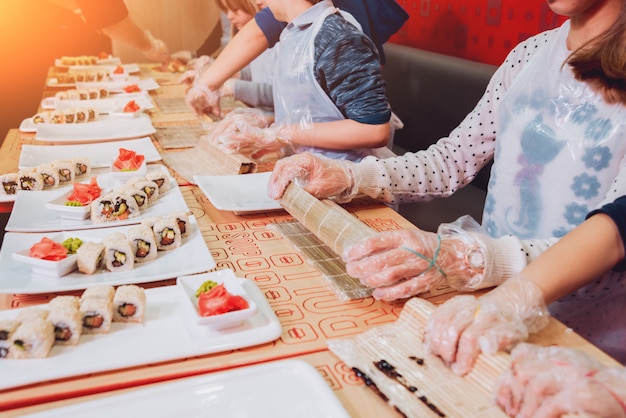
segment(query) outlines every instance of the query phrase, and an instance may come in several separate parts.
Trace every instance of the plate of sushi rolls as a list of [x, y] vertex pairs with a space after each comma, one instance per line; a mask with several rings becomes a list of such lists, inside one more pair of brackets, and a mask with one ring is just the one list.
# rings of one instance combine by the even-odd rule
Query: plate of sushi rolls
[[[106, 283], [113, 285], [143, 283], [204, 272], [214, 268], [215, 263], [198, 228], [195, 218], [184, 212], [173, 212], [149, 219], [138, 225], [55, 233], [6, 233], [0, 251], [0, 268], [3, 272], [0, 278], [0, 293], [45, 293], [83, 289], [98, 284]], [[27, 251], [42, 241], [49, 240], [61, 245], [70, 238], [76, 247], [73, 268], [58, 274], [54, 271], [46, 272], [37, 269]]]

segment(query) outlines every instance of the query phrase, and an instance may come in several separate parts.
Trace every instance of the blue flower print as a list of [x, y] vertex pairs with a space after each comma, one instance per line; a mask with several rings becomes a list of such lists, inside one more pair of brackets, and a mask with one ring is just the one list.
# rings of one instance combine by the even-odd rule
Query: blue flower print
[[571, 119], [573, 123], [582, 124], [591, 120], [598, 111], [595, 105], [589, 104], [588, 103], [581, 106], [577, 107], [575, 111], [572, 114]]
[[610, 159], [612, 158], [612, 154], [609, 147], [603, 146], [596, 146], [598, 147], [588, 148], [582, 158], [583, 162], [584, 162], [586, 167], [598, 171], [608, 167]]
[[585, 137], [598, 142], [606, 138], [609, 134], [613, 127], [610, 119], [596, 119], [590, 122], [585, 132]]
[[486, 197], [485, 203], [484, 212], [489, 214], [493, 213], [494, 208], [495, 204], [495, 199], [493, 198], [494, 197], [490, 195]]
[[561, 238], [571, 231], [571, 229], [567, 229], [567, 228], [562, 227], [558, 229], [553, 231], [552, 234], [553, 236], [557, 238]]
[[572, 203], [566, 206], [564, 215], [569, 224], [573, 225], [577, 225], [584, 221], [586, 216], [589, 211], [586, 206], [575, 203]]
[[517, 97], [514, 102], [513, 107], [513, 113], [515, 114], [519, 114], [523, 111], [528, 107], [529, 101], [527, 96], [522, 94]]
[[541, 110], [543, 107], [546, 102], [550, 102], [551, 101], [546, 98], [546, 94], [545, 91], [539, 89], [534, 91], [533, 95], [531, 96], [530, 103], [529, 103], [531, 108]]
[[585, 173], [581, 174], [581, 175], [574, 177], [574, 181], [572, 187], [571, 187], [577, 197], [589, 199], [598, 195], [598, 191], [600, 187], [600, 183], [595, 176], [591, 176]]

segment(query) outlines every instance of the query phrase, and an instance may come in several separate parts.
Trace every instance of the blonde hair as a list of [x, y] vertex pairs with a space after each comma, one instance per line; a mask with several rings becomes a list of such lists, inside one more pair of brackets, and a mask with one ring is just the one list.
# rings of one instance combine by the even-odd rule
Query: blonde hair
[[218, 7], [226, 14], [229, 10], [234, 11], [241, 10], [248, 14], [253, 15], [257, 13], [260, 10], [254, 0], [216, 0]]
[[607, 30], [573, 52], [568, 58], [567, 62], [572, 68], [577, 79], [588, 83], [603, 96], [604, 100], [609, 103], [620, 103], [626, 106], [626, 1], [625, 1], [616, 20]]

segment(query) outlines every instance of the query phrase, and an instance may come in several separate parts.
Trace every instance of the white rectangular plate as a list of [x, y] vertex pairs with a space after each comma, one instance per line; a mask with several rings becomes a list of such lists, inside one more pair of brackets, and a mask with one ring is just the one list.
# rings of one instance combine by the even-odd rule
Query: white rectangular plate
[[23, 144], [21, 149], [20, 158], [18, 164], [19, 168], [25, 168], [34, 167], [38, 165], [50, 163], [56, 160], [64, 160], [74, 158], [89, 158], [93, 168], [99, 168], [110, 167], [111, 161], [119, 154], [119, 148], [123, 148], [135, 151], [136, 153], [144, 155], [146, 162], [150, 163], [160, 161], [161, 157], [154, 145], [152, 141], [148, 136], [142, 138], [91, 144], [83, 144], [56, 146]]
[[76, 88], [89, 88], [93, 87], [100, 88], [105, 88], [110, 92], [123, 92], [125, 87], [136, 84], [143, 92], [157, 89], [161, 86], [152, 78], [140, 78], [136, 76], [129, 76], [126, 80], [114, 81], [92, 82], [76, 82]]
[[[77, 270], [64, 276], [56, 278], [42, 275], [34, 274], [30, 265], [23, 263], [12, 258], [12, 253], [30, 247], [45, 236], [52, 238], [53, 234], [40, 233], [36, 234], [6, 233], [0, 251], [0, 293], [35, 294], [77, 290], [100, 284], [116, 285], [142, 283], [168, 279], [180, 276], [208, 271], [215, 267], [215, 263], [199, 230], [194, 217], [190, 217], [191, 230], [189, 236], [183, 238], [181, 247], [168, 251], [159, 251], [155, 260], [135, 264], [135, 269], [121, 272], [109, 272], [105, 270], [101, 270], [91, 275], [83, 274]], [[100, 241], [105, 237], [115, 232], [127, 233], [129, 226], [122, 227], [76, 231], [72, 233], [65, 232], [66, 236], [79, 238], [84, 241]]]
[[[82, 335], [76, 346], [53, 346], [48, 358], [31, 360], [10, 360], [4, 359], [0, 361], [0, 390], [44, 381], [143, 365], [253, 346], [276, 340], [282, 333], [281, 325], [264, 296], [254, 283], [245, 279], [241, 279], [259, 306], [257, 314], [237, 327], [219, 331], [209, 331], [205, 328], [186, 321], [180, 305], [180, 290], [175, 286], [168, 286], [146, 290], [146, 313], [143, 324], [133, 323], [113, 323], [110, 332], [106, 334]], [[7, 319], [15, 317], [17, 310], [0, 311], [0, 318]], [[176, 414], [173, 416], [189, 416]], [[191, 329], [199, 332], [192, 333]]]
[[[97, 59], [96, 64], [97, 66], [106, 65], [120, 65], [121, 63], [121, 59], [117, 57], [110, 56], [107, 58]], [[64, 65], [61, 62], [61, 58], [57, 58], [54, 63], [56, 67], [64, 68], [68, 68], [72, 66]]]
[[179, 417], [244, 417], [267, 418], [349, 418], [349, 415], [324, 379], [314, 367], [301, 360], [290, 359], [245, 367], [233, 370], [179, 380], [126, 393], [50, 410], [30, 416], [61, 417], [75, 416], [104, 417], [124, 416]]
[[232, 211], [239, 214], [266, 211], [282, 209], [278, 201], [270, 198], [267, 193], [267, 187], [271, 172], [265, 172], [263, 173], [258, 173], [238, 175], [216, 176], [194, 176], [194, 180], [198, 186], [211, 202], [215, 208], [219, 210]]
[[[188, 211], [187, 205], [175, 180], [170, 177], [170, 190], [160, 195], [158, 199], [141, 212], [139, 216], [125, 220], [102, 223], [94, 223], [91, 219], [79, 220], [65, 219], [56, 211], [46, 209], [46, 204], [61, 195], [67, 193], [68, 187], [59, 188], [55, 191], [18, 191], [13, 208], [5, 229], [10, 232], [44, 232], [107, 228], [124, 225], [137, 224], [143, 220], [151, 217], [165, 215], [177, 211]], [[116, 183], [108, 174], [98, 175], [98, 183], [103, 189], [113, 188]]]
[[118, 118], [106, 116], [100, 116], [100, 118], [94, 121], [85, 123], [47, 124], [34, 124], [31, 118], [25, 120], [19, 129], [25, 128], [24, 132], [29, 132], [31, 123], [35, 128], [35, 140], [57, 143], [96, 142], [132, 138], [150, 135], [156, 132], [148, 115], [142, 115], [135, 118]]
[[117, 67], [119, 65], [123, 68], [126, 73], [136, 73], [140, 71], [140, 66], [136, 63], [132, 63], [128, 64], [124, 64], [110, 65], [103, 64], [89, 65], [81, 65], [69, 66], [67, 67], [69, 71], [82, 71], [101, 70], [105, 70], [109, 72], [114, 71]]
[[42, 100], [41, 104], [43, 109], [54, 110], [62, 110], [76, 108], [93, 108], [100, 114], [108, 114], [123, 111], [123, 107], [132, 99], [142, 110], [151, 109], [155, 106], [147, 95], [143, 93], [136, 93], [133, 95], [116, 95], [101, 99], [85, 100], [57, 100], [53, 97], [49, 97]]

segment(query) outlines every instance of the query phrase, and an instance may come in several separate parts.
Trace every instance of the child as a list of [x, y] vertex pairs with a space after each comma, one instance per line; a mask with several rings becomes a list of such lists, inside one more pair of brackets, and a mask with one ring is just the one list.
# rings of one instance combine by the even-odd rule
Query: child
[[[249, 135], [232, 138], [222, 136], [223, 146], [232, 151], [249, 153], [274, 151], [287, 148], [289, 152], [299, 153], [308, 150], [323, 153], [329, 157], [357, 161], [371, 153], [373, 148], [383, 147], [387, 144], [390, 132], [389, 123], [391, 112], [385, 93], [380, 64], [375, 46], [357, 27], [357, 23], [348, 15], [335, 8], [331, 1], [277, 0], [265, 2], [278, 19], [291, 22], [281, 34], [279, 55], [273, 83], [275, 122], [269, 129], [253, 129]], [[203, 85], [195, 85], [188, 93], [187, 100], [199, 114], [212, 107], [220, 97]]]

